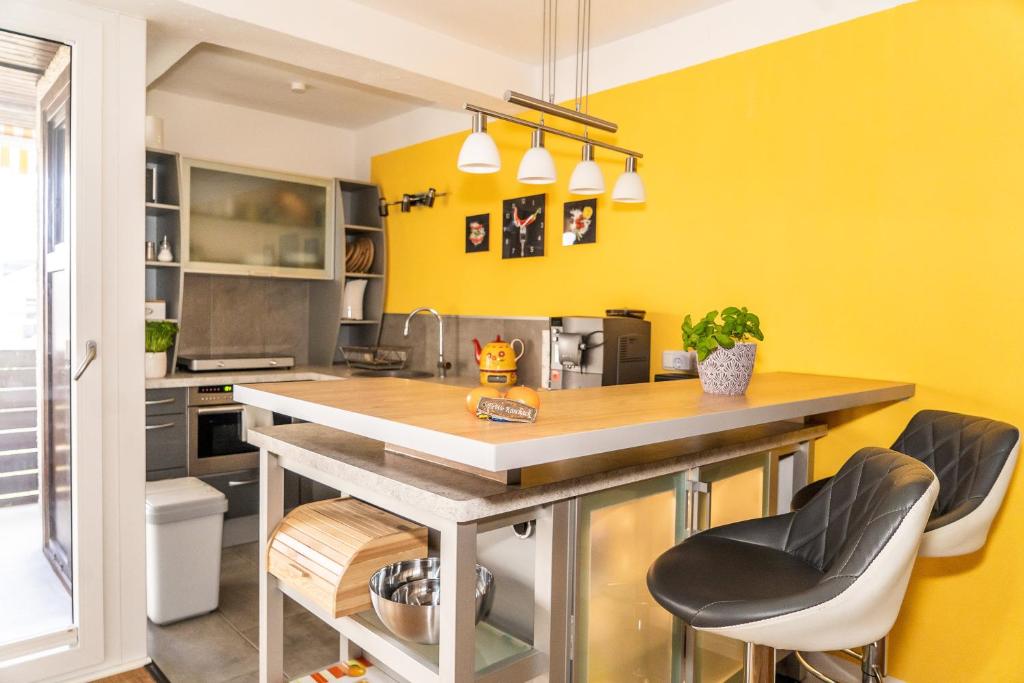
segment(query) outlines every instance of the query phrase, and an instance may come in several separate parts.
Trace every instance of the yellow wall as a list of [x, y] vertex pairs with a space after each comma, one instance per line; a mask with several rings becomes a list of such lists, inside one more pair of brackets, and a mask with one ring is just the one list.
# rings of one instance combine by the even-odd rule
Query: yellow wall
[[[650, 196], [643, 207], [614, 205], [606, 195], [599, 200], [597, 245], [561, 248], [559, 218], [577, 146], [550, 141], [558, 163], [559, 183], [541, 190], [515, 182], [515, 170], [529, 134], [492, 123], [505, 168], [496, 176], [462, 175], [454, 169], [461, 133], [376, 157], [372, 173], [390, 199], [431, 185], [454, 194], [431, 209], [391, 215], [389, 311], [430, 304], [447, 313], [511, 315], [599, 314], [607, 307], [644, 307], [654, 324], [654, 351], [677, 347], [681, 316], [736, 303], [760, 313], [767, 339], [759, 351], [759, 368], [911, 380], [918, 384], [918, 398], [851, 421], [830, 435], [818, 451], [817, 474], [829, 474], [858, 446], [889, 443], [916, 409], [934, 407], [986, 415], [1024, 425], [1024, 347], [1024, 291], [1019, 276], [1024, 245], [1024, 3], [1020, 0], [922, 0], [883, 13], [592, 96], [591, 110], [620, 123], [619, 142], [646, 152], [641, 168]], [[911, 682], [1024, 681], [1024, 551], [1024, 484], [1018, 476], [985, 551], [964, 560], [920, 561], [893, 639], [892, 674]], [[463, 216], [490, 211], [493, 227], [500, 224], [501, 199], [545, 190], [551, 215], [544, 258], [502, 262], [498, 237], [487, 254], [463, 254]], [[603, 154], [606, 182], [613, 183], [622, 160]]]

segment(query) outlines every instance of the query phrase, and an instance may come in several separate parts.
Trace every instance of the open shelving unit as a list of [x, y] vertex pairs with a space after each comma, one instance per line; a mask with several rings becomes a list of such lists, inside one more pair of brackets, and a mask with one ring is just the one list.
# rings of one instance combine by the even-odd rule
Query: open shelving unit
[[[183, 279], [180, 260], [182, 247], [180, 175], [180, 160], [178, 154], [164, 150], [146, 149], [146, 172], [154, 174], [152, 184], [146, 187], [145, 218], [145, 236], [143, 241], [154, 241], [158, 246], [163, 237], [167, 236], [176, 260], [172, 262], [145, 261], [145, 300], [164, 300], [166, 307], [166, 319], [173, 322], [180, 321]], [[169, 372], [176, 366], [178, 347], [176, 343], [168, 355]], [[139, 248], [142, 253], [144, 245], [140, 243]]]
[[[385, 222], [378, 212], [380, 193], [378, 185], [343, 179], [337, 181], [335, 206], [336, 220], [335, 259], [337, 276], [334, 282], [310, 283], [310, 363], [328, 365], [343, 361], [340, 346], [373, 346], [378, 343], [382, 325], [387, 276], [387, 239]], [[346, 251], [353, 242], [360, 238], [369, 238], [374, 244], [374, 258], [367, 273], [345, 272]], [[367, 281], [363, 304], [363, 319], [354, 320], [342, 318], [342, 306], [346, 284], [359, 278]], [[333, 311], [337, 314], [332, 320], [328, 316], [313, 313]]]

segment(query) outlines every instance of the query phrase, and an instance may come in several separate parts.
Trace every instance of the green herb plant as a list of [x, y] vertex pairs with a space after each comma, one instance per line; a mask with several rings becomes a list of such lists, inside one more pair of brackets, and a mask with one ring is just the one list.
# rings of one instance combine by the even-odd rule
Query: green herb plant
[[745, 308], [729, 307], [721, 311], [721, 322], [719, 322], [719, 312], [715, 310], [709, 312], [694, 325], [690, 315], [686, 315], [682, 327], [682, 339], [685, 350], [696, 350], [699, 361], [704, 361], [708, 356], [719, 348], [732, 349], [737, 342], [745, 342], [749, 337], [763, 342], [764, 337], [760, 329], [759, 317]]
[[174, 344], [175, 338], [178, 331], [178, 325], [174, 322], [163, 320], [152, 320], [146, 321], [145, 334], [145, 348], [146, 352], [154, 353], [165, 352]]

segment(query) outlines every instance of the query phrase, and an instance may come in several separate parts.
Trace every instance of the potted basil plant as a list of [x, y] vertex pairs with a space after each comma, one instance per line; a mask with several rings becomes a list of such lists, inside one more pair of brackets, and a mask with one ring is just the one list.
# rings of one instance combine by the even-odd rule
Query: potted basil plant
[[176, 323], [164, 320], [151, 320], [146, 322], [145, 333], [145, 375], [147, 379], [164, 377], [167, 373], [167, 351], [174, 345], [178, 327]]
[[752, 376], [757, 347], [750, 339], [763, 340], [759, 318], [745, 308], [729, 307], [721, 311], [721, 319], [718, 311], [711, 311], [694, 324], [690, 315], [686, 316], [682, 325], [682, 339], [685, 350], [696, 350], [700, 380], [705, 393], [724, 395], [741, 395], [745, 393]]

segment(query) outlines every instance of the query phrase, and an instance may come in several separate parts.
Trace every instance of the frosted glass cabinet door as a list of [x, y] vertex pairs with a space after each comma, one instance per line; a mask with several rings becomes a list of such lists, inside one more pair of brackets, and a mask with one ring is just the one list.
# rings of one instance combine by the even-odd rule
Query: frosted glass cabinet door
[[[693, 490], [690, 529], [696, 531], [776, 513], [775, 492], [778, 455], [763, 453], [700, 468], [689, 473]], [[742, 642], [703, 632], [687, 629], [687, 683], [743, 683], [744, 646]]]
[[325, 279], [333, 278], [334, 208], [334, 180], [307, 178], [186, 159], [183, 163], [187, 197], [186, 228], [187, 253], [183, 259], [188, 269], [197, 272]]
[[576, 510], [577, 519], [574, 681], [615, 681], [621, 683], [673, 683], [680, 680], [682, 649], [681, 624], [652, 599], [646, 585], [646, 575], [649, 567], [658, 556], [681, 540], [686, 500], [683, 475], [674, 475], [581, 497]]

